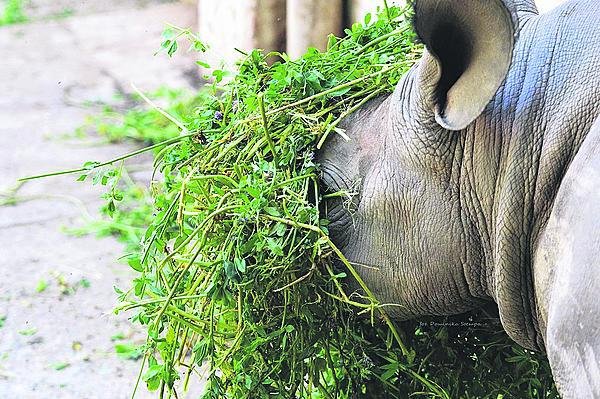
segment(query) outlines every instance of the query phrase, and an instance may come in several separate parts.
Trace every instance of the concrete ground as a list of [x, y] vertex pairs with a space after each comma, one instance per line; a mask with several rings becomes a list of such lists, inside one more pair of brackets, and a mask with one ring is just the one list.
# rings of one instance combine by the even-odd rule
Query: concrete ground
[[[60, 227], [80, 225], [84, 208], [94, 216], [98, 207], [100, 190], [87, 183], [77, 183], [72, 175], [30, 182], [16, 192], [16, 205], [0, 207], [0, 398], [39, 399], [130, 398], [139, 367], [138, 362], [118, 358], [115, 353], [115, 343], [143, 343], [143, 334], [130, 324], [125, 315], [116, 316], [111, 312], [117, 300], [112, 286], [126, 287], [131, 276], [128, 267], [118, 262], [122, 249], [116, 240], [66, 236]], [[132, 149], [122, 145], [90, 145], [77, 140], [67, 140], [63, 136], [82, 124], [86, 116], [99, 112], [102, 103], [113, 103], [115, 94], [129, 90], [131, 81], [143, 91], [151, 91], [159, 86], [190, 87], [197, 73], [191, 56], [152, 56], [160, 44], [160, 34], [166, 22], [193, 27], [195, 12], [193, 5], [179, 3], [167, 4], [146, 1], [142, 8], [139, 1], [89, 1], [97, 5], [92, 14], [78, 11], [74, 16], [0, 28], [0, 201], [5, 200], [18, 177], [79, 166], [87, 160], [105, 160]], [[47, 15], [62, 7], [60, 1], [35, 0], [39, 7], [47, 6]], [[147, 393], [143, 383], [137, 398], [157, 397]], [[111, 11], [111, 3], [119, 4], [118, 11]], [[79, 5], [86, 2], [71, 1]]]
[[163, 3], [173, 2], [173, 0], [58, 0], [54, 1], [44, 0], [23, 0], [24, 7], [24, 11], [28, 18], [33, 21], [39, 20], [58, 19], [74, 16], [88, 15], [111, 11], [112, 12], [122, 10], [141, 9]]

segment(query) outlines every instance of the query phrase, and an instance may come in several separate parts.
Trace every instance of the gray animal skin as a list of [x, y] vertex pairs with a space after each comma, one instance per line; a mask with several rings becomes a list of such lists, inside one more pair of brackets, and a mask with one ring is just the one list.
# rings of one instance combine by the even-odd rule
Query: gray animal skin
[[564, 398], [600, 398], [600, 5], [597, 0], [571, 1], [549, 13], [539, 16], [533, 0], [418, 0], [414, 2], [416, 31], [426, 47], [422, 60], [404, 76], [392, 95], [372, 101], [345, 123], [350, 142], [338, 136], [329, 138], [318, 157], [323, 169], [323, 182], [332, 191], [347, 190], [355, 193], [350, 203], [331, 199], [326, 203], [331, 235], [391, 315], [402, 320], [428, 315], [454, 315], [478, 307], [490, 300], [496, 301], [505, 331], [519, 344], [529, 349], [547, 351], [558, 388]]

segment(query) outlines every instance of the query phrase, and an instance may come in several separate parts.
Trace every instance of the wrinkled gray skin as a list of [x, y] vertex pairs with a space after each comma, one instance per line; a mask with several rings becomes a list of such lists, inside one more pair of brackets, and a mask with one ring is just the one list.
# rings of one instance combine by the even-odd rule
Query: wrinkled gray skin
[[402, 320], [427, 315], [450, 315], [465, 312], [491, 300], [497, 303], [505, 330], [518, 344], [531, 349], [547, 351], [558, 388], [564, 398], [600, 398], [600, 7], [596, 0], [571, 1], [549, 14], [538, 15], [533, 0], [421, 0], [415, 2], [415, 27], [427, 49], [419, 63], [402, 79], [392, 96], [374, 100], [346, 122], [349, 141], [332, 136], [319, 154], [325, 184], [331, 191], [348, 190], [356, 193], [350, 206], [339, 199], [326, 202], [332, 236], [382, 303], [391, 315]]

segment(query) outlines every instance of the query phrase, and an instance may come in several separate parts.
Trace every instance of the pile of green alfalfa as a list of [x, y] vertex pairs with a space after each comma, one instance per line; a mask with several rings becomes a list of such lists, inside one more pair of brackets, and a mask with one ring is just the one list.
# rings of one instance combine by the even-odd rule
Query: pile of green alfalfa
[[[370, 100], [392, 92], [397, 82], [419, 56], [420, 49], [414, 44], [406, 9], [384, 6], [378, 15], [348, 29], [343, 39], [331, 37], [326, 52], [311, 49], [299, 59], [291, 60], [284, 54], [265, 54], [256, 50], [247, 55], [230, 77], [226, 71], [212, 70], [215, 83], [193, 100], [202, 104], [182, 121], [156, 108], [182, 131], [177, 136], [105, 163], [91, 162], [69, 173], [79, 172], [109, 186], [107, 209], [112, 213], [122, 199], [117, 184], [120, 169], [112, 166], [115, 162], [151, 149], [155, 150], [155, 173], [164, 177], [152, 184], [154, 216], [142, 242], [142, 251], [128, 255], [129, 265], [139, 273], [128, 291], [117, 290], [121, 303], [117, 311], [129, 311], [133, 319], [147, 327], [148, 338], [141, 350], [143, 362], [136, 389], [141, 381], [164, 397], [179, 397], [190, 378], [207, 378], [206, 398], [405, 398], [411, 395], [448, 398], [554, 397], [550, 374], [544, 360], [511, 344], [496, 322], [481, 326], [481, 316], [466, 315], [460, 320], [411, 323], [396, 327], [352, 267], [328, 237], [327, 222], [318, 205], [327, 197], [352, 193], [323, 193], [318, 183], [319, 169], [313, 154], [331, 133], [346, 136], [339, 122]], [[173, 27], [167, 32], [163, 46], [169, 55], [176, 51], [179, 39], [190, 39], [193, 49], [205, 49], [191, 32]], [[351, 294], [343, 288], [352, 279], [363, 287], [361, 295]], [[344, 267], [331, 267], [336, 260]]]
[[[371, 99], [389, 93], [418, 56], [404, 8], [384, 7], [378, 17], [353, 26], [342, 40], [331, 35], [326, 52], [310, 49], [301, 59], [291, 60], [284, 54], [265, 54], [257, 50], [248, 54], [228, 80], [225, 71], [213, 70], [215, 81], [203, 103], [182, 127], [185, 131], [156, 155], [155, 166], [165, 179], [154, 185], [155, 217], [143, 240], [143, 253], [129, 257], [130, 265], [140, 272], [130, 291], [121, 293], [122, 309], [137, 312], [133, 318], [148, 327], [148, 340], [144, 350], [145, 370], [142, 377], [150, 388], [173, 394], [176, 379], [196, 378], [202, 365], [208, 363], [206, 398], [261, 398], [265, 397], [349, 398], [368, 391], [370, 382], [389, 386], [390, 396], [398, 390], [396, 380], [402, 378], [435, 393], [443, 391], [410, 369], [410, 354], [394, 326], [353, 268], [329, 239], [325, 217], [318, 209], [323, 196], [318, 183], [319, 169], [314, 160], [315, 150], [331, 134], [344, 134], [339, 122]], [[373, 374], [374, 354], [368, 351], [374, 338], [384, 351], [397, 347], [403, 354], [385, 376]], [[180, 36], [191, 39], [195, 48], [203, 48], [189, 32], [173, 28], [163, 46], [170, 52]], [[344, 291], [345, 279], [358, 279], [366, 295], [358, 299]], [[343, 260], [344, 272], [331, 268], [335, 258]]]

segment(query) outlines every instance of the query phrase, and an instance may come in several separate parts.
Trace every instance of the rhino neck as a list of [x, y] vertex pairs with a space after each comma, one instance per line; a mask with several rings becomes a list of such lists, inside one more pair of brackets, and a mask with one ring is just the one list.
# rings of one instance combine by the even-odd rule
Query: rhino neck
[[424, 179], [437, 179], [440, 186], [448, 187], [443, 193], [444, 199], [456, 204], [448, 218], [452, 224], [460, 220], [460, 234], [456, 237], [464, 246], [460, 255], [461, 262], [451, 267], [461, 268], [471, 297], [495, 300], [498, 305], [503, 325], [508, 334], [522, 346], [533, 349], [542, 349], [544, 332], [540, 328], [532, 274], [537, 240], [547, 221], [558, 189], [565, 174], [600, 111], [600, 70], [596, 67], [600, 62], [600, 34], [577, 28], [584, 18], [587, 25], [596, 26], [600, 23], [600, 11], [592, 0], [568, 3], [553, 13], [529, 18], [521, 25], [512, 63], [505, 81], [480, 117], [462, 131], [450, 132], [439, 127], [418, 79], [419, 65], [411, 70], [392, 97], [392, 102], [401, 107], [396, 139], [402, 142], [402, 148], [408, 147], [416, 160], [410, 167], [418, 168]]
[[[589, 8], [592, 3], [582, 2], [567, 5], [553, 13], [532, 19], [522, 28], [512, 64], [505, 82], [484, 112], [473, 124], [459, 134], [459, 150], [462, 154], [458, 184], [467, 218], [482, 244], [486, 290], [498, 305], [504, 328], [515, 341], [527, 348], [540, 349], [544, 346], [543, 338], [544, 334], [538, 322], [538, 307], [535, 301], [533, 278], [533, 263], [537, 241], [546, 224], [562, 179], [586, 137], [595, 119], [600, 113], [600, 71], [592, 66], [599, 63], [600, 45], [598, 34], [590, 35], [575, 28], [578, 20], [568, 21], [570, 15], [577, 15], [577, 8]], [[600, 11], [581, 13], [600, 22]]]
[[[451, 132], [440, 128], [418, 83], [418, 69], [413, 69], [394, 95], [396, 101], [402, 106], [403, 122], [409, 125], [411, 133], [402, 132], [404, 145], [412, 145], [419, 156], [420, 165], [428, 169], [427, 176], [444, 182], [448, 186], [449, 200], [458, 202], [458, 212], [451, 217], [460, 217], [463, 233], [459, 238], [464, 244], [461, 266], [471, 295], [476, 298], [492, 299], [497, 303], [504, 328], [516, 342], [529, 349], [543, 349], [543, 333], [538, 322], [538, 307], [535, 301], [532, 264], [539, 235], [546, 223], [562, 179], [600, 111], [600, 70], [593, 66], [599, 63], [600, 43], [595, 36], [580, 32], [563, 19], [576, 14], [573, 7], [588, 7], [592, 2], [581, 2], [566, 6], [554, 13], [529, 19], [521, 27], [513, 61], [506, 80], [480, 117], [463, 131]], [[600, 21], [599, 12], [587, 12], [587, 18], [596, 18]]]

